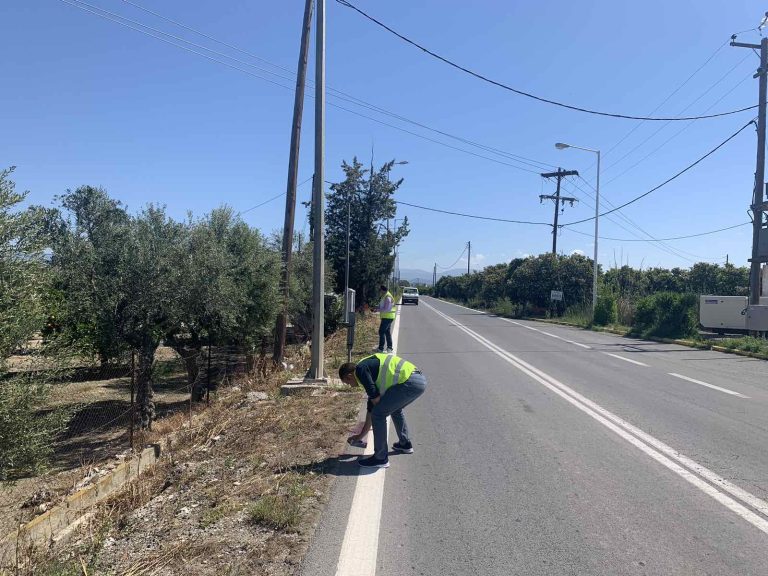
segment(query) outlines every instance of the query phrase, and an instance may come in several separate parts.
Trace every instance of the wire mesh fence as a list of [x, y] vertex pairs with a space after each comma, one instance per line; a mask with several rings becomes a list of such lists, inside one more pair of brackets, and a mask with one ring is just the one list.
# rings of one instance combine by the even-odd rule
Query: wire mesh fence
[[[45, 466], [13, 473], [0, 482], [0, 538], [10, 533], [21, 524], [44, 512], [71, 493], [95, 481], [112, 470], [135, 449], [143, 448], [148, 438], [148, 430], [142, 425], [139, 387], [143, 385], [139, 378], [136, 353], [132, 352], [119, 362], [96, 365], [80, 362], [60, 372], [44, 366], [18, 362], [4, 376], [7, 381], [23, 379], [26, 374], [30, 374], [30, 383], [48, 371], [52, 373], [46, 380], [45, 402], [37, 408], [19, 434], [34, 434], [36, 424], [56, 414], [61, 416], [62, 425], [49, 446], [45, 447]], [[206, 346], [180, 354], [170, 347], [162, 346], [157, 349], [151, 371], [151, 380], [147, 394], [156, 422], [180, 413], [191, 417], [196, 410], [204, 409], [218, 391], [234, 382], [239, 375], [256, 370], [266, 362], [264, 356], [259, 358], [236, 346]], [[6, 387], [0, 382], [0, 393]], [[0, 395], [0, 407], [5, 400]]]

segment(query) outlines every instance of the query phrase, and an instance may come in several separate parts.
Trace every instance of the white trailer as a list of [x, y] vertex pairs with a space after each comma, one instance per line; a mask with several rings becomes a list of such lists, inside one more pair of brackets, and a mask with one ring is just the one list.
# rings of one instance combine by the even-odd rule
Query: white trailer
[[[746, 313], [748, 306], [748, 296], [732, 296], [702, 295], [700, 299], [700, 324], [703, 328], [721, 332], [739, 332], [746, 331]], [[768, 304], [768, 297], [760, 297], [760, 304]]]

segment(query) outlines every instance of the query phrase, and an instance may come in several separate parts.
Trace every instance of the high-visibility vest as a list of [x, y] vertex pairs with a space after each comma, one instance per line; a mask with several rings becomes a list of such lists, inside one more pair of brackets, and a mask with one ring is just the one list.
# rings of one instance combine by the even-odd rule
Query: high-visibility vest
[[396, 305], [394, 301], [394, 298], [390, 292], [388, 291], [382, 299], [381, 302], [382, 304], [387, 297], [388, 297], [392, 300], [393, 304], [391, 310], [387, 312], [380, 312], [380, 318], [385, 319], [395, 319], [396, 315]]
[[[378, 375], [375, 382], [381, 396], [390, 388], [395, 385], [404, 383], [417, 369], [414, 364], [393, 354], [376, 353], [363, 359], [364, 360], [369, 358], [376, 357], [380, 363]], [[358, 384], [363, 385], [355, 374]]]

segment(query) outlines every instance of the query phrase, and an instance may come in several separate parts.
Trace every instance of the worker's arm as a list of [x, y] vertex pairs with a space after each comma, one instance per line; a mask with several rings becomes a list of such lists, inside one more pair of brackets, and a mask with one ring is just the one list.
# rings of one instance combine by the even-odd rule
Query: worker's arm
[[394, 303], [393, 298], [392, 298], [388, 296], [383, 299], [383, 303], [379, 306], [378, 311], [381, 312], [389, 312], [392, 310]]
[[369, 398], [376, 403], [378, 402], [378, 398], [380, 394], [374, 380], [369, 362], [363, 361], [358, 363], [355, 372], [357, 379], [363, 386]]

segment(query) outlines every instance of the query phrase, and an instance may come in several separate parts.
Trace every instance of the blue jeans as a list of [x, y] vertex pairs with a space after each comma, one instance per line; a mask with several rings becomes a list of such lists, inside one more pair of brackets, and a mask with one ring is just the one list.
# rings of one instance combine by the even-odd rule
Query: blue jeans
[[420, 373], [414, 372], [404, 383], [395, 385], [388, 389], [377, 404], [373, 408], [371, 415], [374, 437], [374, 458], [382, 460], [388, 458], [387, 435], [387, 417], [391, 415], [399, 441], [406, 444], [411, 442], [405, 418], [402, 410], [425, 392], [427, 382], [425, 377]]
[[385, 350], [385, 340], [386, 342], [386, 347], [392, 350], [393, 346], [392, 341], [391, 327], [394, 321], [393, 319], [381, 319], [379, 330], [378, 332], [379, 336], [379, 350]]

